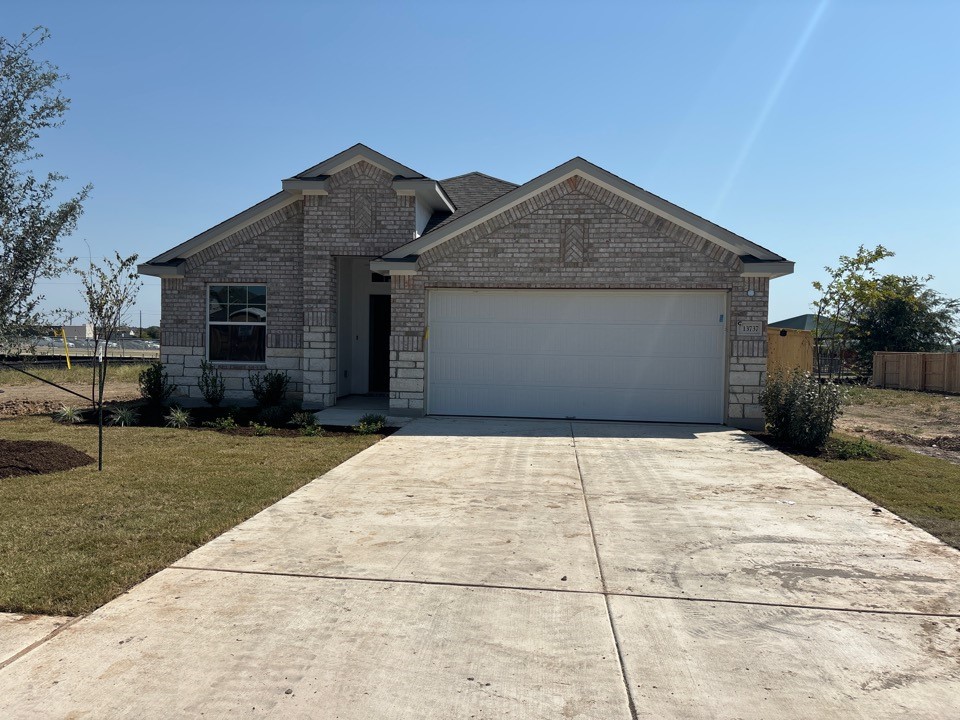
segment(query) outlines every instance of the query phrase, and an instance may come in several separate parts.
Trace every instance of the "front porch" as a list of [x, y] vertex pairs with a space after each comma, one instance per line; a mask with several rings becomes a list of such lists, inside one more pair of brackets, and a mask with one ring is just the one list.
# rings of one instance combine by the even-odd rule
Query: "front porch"
[[357, 424], [362, 416], [370, 413], [382, 415], [386, 418], [386, 427], [400, 427], [412, 421], [413, 417], [389, 415], [389, 399], [384, 395], [348, 395], [339, 398], [334, 406], [322, 410], [315, 413], [318, 423], [323, 426], [346, 427], [351, 427]]

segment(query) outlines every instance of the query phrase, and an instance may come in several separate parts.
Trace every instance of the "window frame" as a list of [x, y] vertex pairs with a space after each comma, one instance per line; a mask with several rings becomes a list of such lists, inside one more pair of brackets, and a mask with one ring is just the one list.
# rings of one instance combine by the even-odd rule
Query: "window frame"
[[[247, 282], [207, 282], [205, 290], [205, 316], [206, 320], [205, 341], [205, 360], [215, 365], [222, 366], [266, 366], [267, 360], [267, 328], [269, 323], [270, 313], [269, 309], [270, 295], [267, 281], [249, 281]], [[211, 288], [216, 287], [248, 287], [255, 286], [264, 288], [265, 301], [264, 306], [265, 318], [263, 323], [252, 322], [210, 321], [210, 296]], [[262, 326], [264, 330], [264, 360], [212, 360], [210, 356], [211, 348], [210, 331], [211, 325], [226, 326]]]

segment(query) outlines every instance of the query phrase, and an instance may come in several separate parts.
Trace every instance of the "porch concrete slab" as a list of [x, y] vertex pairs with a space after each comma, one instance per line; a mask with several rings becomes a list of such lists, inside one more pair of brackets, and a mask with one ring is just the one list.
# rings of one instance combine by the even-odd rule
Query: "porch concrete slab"
[[739, 718], [743, 720], [766, 720], [770, 718], [845, 718], [869, 720], [909, 718], [936, 720], [958, 716], [960, 705], [960, 619], [829, 611], [702, 602], [611, 597], [610, 605], [638, 718]]
[[167, 569], [91, 615], [0, 672], [0, 716], [12, 719], [44, 717], [126, 717], [147, 718], [236, 716], [302, 718], [446, 720], [450, 718], [628, 719], [630, 715], [613, 637], [602, 597], [594, 595], [318, 579]]
[[34, 644], [39, 642], [74, 618], [57, 616], [28, 615], [13, 613], [0, 613], [0, 666], [18, 654]]
[[960, 553], [887, 512], [873, 513], [870, 506], [829, 506], [813, 503], [733, 502], [717, 500], [672, 504], [646, 502], [642, 496], [592, 496], [589, 501], [601, 564], [608, 589], [615, 592], [826, 607], [932, 613], [960, 613]]
[[392, 580], [412, 580], [487, 585], [600, 591], [602, 587], [582, 492], [503, 492], [477, 484], [473, 489], [441, 489], [346, 482], [329, 488], [322, 477], [177, 562], [178, 566]]

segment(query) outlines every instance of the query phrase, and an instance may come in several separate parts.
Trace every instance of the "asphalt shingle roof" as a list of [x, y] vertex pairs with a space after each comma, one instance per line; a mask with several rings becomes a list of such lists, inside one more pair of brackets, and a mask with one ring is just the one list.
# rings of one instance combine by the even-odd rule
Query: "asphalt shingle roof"
[[441, 212], [434, 213], [422, 233], [426, 234], [480, 207], [517, 188], [517, 184], [503, 180], [478, 172], [473, 172], [457, 176], [440, 181], [440, 185], [457, 208], [455, 213]]

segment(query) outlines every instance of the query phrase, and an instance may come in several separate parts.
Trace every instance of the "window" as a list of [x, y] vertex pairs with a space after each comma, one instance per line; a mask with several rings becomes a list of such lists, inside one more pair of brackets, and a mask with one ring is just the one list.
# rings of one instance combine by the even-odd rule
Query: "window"
[[209, 290], [208, 317], [208, 357], [211, 362], [265, 362], [266, 332], [266, 285], [210, 285]]

